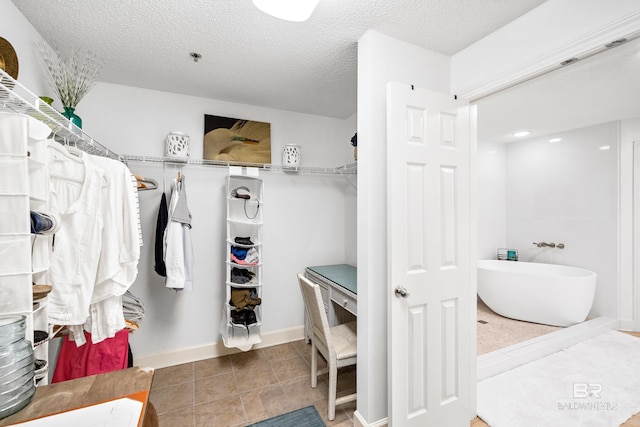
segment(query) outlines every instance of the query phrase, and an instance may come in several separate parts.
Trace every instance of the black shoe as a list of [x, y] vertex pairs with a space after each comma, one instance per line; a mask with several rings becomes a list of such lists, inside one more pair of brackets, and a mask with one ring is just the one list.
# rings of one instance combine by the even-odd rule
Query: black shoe
[[232, 310], [231, 313], [231, 319], [232, 323], [237, 324], [244, 325], [246, 321], [246, 310], [239, 310], [241, 311]]
[[44, 342], [49, 338], [49, 334], [45, 331], [39, 330], [34, 330], [34, 346], [38, 346], [40, 344]]
[[247, 310], [245, 321], [245, 324], [246, 326], [251, 325], [257, 323], [257, 318], [255, 312], [251, 310]]
[[243, 245], [250, 246], [254, 245], [254, 244], [250, 239], [249, 237], [237, 237], [234, 239], [235, 243]]

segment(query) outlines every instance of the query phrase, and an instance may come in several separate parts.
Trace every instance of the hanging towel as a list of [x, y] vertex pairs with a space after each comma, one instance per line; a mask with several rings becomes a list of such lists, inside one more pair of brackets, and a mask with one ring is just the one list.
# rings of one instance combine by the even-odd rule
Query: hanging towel
[[179, 182], [174, 180], [174, 185], [169, 204], [169, 218], [167, 227], [165, 233], [165, 246], [164, 256], [167, 274], [166, 287], [176, 290], [191, 290], [193, 282], [193, 274], [194, 258], [190, 234], [191, 224], [191, 215], [187, 205], [185, 181], [184, 174]]
[[166, 268], [163, 255], [164, 235], [168, 221], [168, 210], [166, 196], [163, 191], [161, 198], [160, 206], [158, 211], [156, 228], [155, 239], [155, 262], [154, 271], [161, 276], [166, 277]]

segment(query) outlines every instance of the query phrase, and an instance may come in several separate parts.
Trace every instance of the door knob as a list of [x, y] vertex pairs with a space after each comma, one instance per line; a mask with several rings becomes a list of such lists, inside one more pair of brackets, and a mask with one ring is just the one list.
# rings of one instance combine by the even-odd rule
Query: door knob
[[398, 286], [395, 290], [395, 293], [396, 297], [400, 297], [405, 298], [409, 297], [410, 293], [406, 288], [402, 286]]

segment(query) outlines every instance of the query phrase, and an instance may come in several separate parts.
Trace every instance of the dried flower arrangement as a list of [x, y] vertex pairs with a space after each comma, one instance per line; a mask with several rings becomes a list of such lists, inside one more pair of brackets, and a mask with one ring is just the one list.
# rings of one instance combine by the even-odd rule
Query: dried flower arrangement
[[63, 58], [58, 48], [53, 48], [41, 39], [37, 44], [38, 49], [49, 76], [52, 87], [58, 95], [64, 107], [75, 108], [80, 101], [95, 84], [96, 79], [100, 72], [103, 64], [93, 53], [89, 52], [82, 53], [79, 49], [73, 48], [67, 58]]

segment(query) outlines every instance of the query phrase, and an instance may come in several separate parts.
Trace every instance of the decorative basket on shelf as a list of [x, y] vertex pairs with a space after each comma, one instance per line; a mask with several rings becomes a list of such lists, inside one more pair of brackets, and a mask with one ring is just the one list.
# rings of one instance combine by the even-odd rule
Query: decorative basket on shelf
[[282, 167], [297, 167], [300, 165], [301, 157], [301, 146], [294, 144], [286, 144], [283, 149], [282, 156]]
[[188, 135], [183, 132], [173, 131], [168, 134], [166, 141], [166, 149], [165, 153], [167, 157], [170, 157], [184, 159], [188, 159], [189, 155], [189, 145], [190, 139]]

